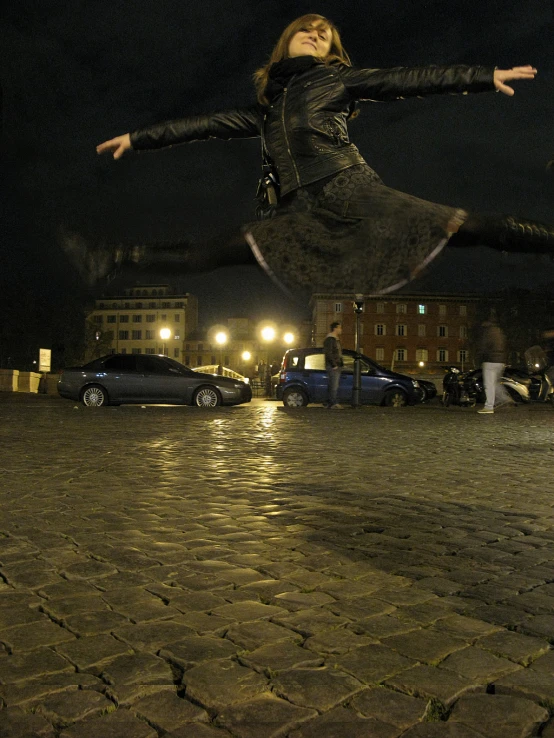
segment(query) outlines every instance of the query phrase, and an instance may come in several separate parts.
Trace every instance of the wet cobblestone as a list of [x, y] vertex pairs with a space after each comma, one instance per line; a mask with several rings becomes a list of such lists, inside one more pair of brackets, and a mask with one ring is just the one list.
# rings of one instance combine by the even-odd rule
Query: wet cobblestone
[[98, 738], [338, 737], [463, 736], [520, 738], [554, 735], [554, 478], [554, 410], [549, 406], [527, 407], [483, 417], [470, 410], [433, 405], [410, 408], [367, 408], [330, 413], [317, 406], [291, 411], [269, 400], [215, 411], [161, 406], [88, 409], [51, 397], [0, 393], [0, 733], [2, 737]]

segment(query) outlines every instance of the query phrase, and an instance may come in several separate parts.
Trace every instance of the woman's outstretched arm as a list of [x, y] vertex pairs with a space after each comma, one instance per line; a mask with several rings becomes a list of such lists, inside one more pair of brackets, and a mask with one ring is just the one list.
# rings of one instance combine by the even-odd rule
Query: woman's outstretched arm
[[163, 148], [178, 144], [212, 138], [226, 139], [237, 138], [251, 138], [259, 136], [263, 117], [262, 107], [257, 104], [249, 108], [229, 110], [205, 115], [198, 115], [151, 125], [106, 141], [96, 147], [97, 153], [112, 153], [114, 159], [118, 159], [128, 150], [143, 150]]
[[400, 67], [388, 69], [355, 69], [341, 66], [339, 73], [350, 95], [356, 100], [365, 100], [388, 101], [406, 97], [424, 96], [434, 94], [460, 94], [472, 92], [499, 91], [511, 96], [515, 92], [506, 82], [519, 79], [534, 79], [537, 70], [531, 66], [515, 67], [508, 70], [501, 70], [480, 66], [452, 65], [454, 66]]

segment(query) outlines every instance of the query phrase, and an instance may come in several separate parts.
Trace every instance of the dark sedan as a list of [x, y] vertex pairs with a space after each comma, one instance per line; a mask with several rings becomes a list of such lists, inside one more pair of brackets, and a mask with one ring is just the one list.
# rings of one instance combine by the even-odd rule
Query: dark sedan
[[433, 399], [437, 396], [437, 388], [434, 382], [422, 379], [418, 377], [417, 379], [421, 392], [421, 402], [427, 402]]
[[252, 394], [249, 384], [229, 377], [197, 372], [167, 357], [156, 355], [122, 354], [112, 354], [94, 360], [80, 367], [67, 368], [62, 372], [58, 385], [58, 393], [62, 397], [83, 402], [84, 406], [95, 407], [132, 403], [149, 404], [188, 404], [200, 407], [215, 407], [221, 404], [232, 405], [250, 402]]

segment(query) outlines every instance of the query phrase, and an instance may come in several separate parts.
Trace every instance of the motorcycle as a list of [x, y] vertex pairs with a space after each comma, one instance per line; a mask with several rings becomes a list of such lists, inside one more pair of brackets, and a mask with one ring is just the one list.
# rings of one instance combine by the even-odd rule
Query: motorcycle
[[550, 376], [551, 372], [544, 350], [539, 346], [534, 346], [526, 350], [524, 354], [526, 369], [506, 367], [501, 381], [514, 401], [526, 403], [533, 402], [550, 402], [554, 405], [554, 387]]
[[457, 367], [451, 366], [446, 369], [446, 373], [443, 379], [443, 392], [441, 400], [443, 405], [447, 407], [452, 404], [468, 407], [474, 407], [478, 401], [480, 394], [480, 389], [472, 372], [462, 373]]
[[[513, 401], [517, 403], [550, 402], [554, 405], [554, 388], [551, 377], [552, 368], [549, 368], [546, 355], [540, 346], [533, 346], [524, 353], [526, 368], [521, 368], [506, 366], [499, 381], [503, 385]], [[481, 369], [477, 369], [467, 373], [465, 380], [475, 386], [477, 402], [486, 402]]]

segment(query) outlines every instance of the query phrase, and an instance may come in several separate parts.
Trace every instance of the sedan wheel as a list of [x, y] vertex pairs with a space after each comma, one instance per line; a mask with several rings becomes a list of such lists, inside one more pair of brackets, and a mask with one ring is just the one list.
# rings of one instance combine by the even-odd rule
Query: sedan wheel
[[221, 402], [221, 398], [219, 392], [214, 387], [201, 387], [195, 394], [193, 402], [197, 407], [209, 408], [218, 406]]
[[393, 407], [404, 407], [407, 403], [407, 398], [405, 393], [399, 389], [394, 390], [390, 390], [385, 394], [384, 403], [386, 406]]
[[108, 404], [108, 397], [105, 389], [98, 385], [91, 385], [84, 389], [81, 396], [81, 400], [84, 405], [88, 407], [99, 407]]
[[308, 397], [302, 389], [298, 388], [289, 388], [284, 391], [283, 396], [283, 404], [287, 407], [294, 408], [307, 406], [308, 402]]

